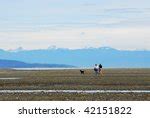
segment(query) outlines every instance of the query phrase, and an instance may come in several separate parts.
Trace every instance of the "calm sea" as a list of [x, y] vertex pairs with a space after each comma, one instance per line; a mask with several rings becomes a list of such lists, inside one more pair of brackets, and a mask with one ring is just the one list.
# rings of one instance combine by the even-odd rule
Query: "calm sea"
[[93, 68], [12, 68], [15, 70], [71, 70], [72, 69], [72, 70], [85, 69], [91, 69]]

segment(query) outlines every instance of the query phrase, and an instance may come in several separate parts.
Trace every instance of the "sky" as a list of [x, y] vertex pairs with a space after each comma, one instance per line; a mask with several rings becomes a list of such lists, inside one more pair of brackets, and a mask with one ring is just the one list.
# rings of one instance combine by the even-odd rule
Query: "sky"
[[111, 47], [116, 49], [125, 50], [150, 50], [150, 0], [0, 0], [0, 49], [8, 50], [13, 49], [20, 47], [27, 50], [36, 49], [44, 49], [53, 47], [74, 49], [85, 48], [94, 47], [92, 48], [105, 47]]

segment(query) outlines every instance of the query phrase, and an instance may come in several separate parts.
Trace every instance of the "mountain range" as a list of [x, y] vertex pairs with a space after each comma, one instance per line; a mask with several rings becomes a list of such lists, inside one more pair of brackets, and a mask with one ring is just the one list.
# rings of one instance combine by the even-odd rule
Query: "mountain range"
[[34, 63], [53, 64], [58, 64], [71, 65], [79, 67], [93, 67], [95, 63], [99, 64], [100, 63], [104, 66], [102, 67], [129, 68], [149, 68], [150, 66], [150, 51], [142, 50], [136, 50], [132, 51], [124, 50], [118, 50], [113, 48], [107, 47], [102, 47], [100, 48], [95, 48], [77, 49], [73, 50], [67, 49], [57, 48], [59, 49], [48, 49], [32, 50], [28, 50], [10, 51], [0, 50], [0, 59], [8, 60], [12, 60], [21, 61], [25, 63]]

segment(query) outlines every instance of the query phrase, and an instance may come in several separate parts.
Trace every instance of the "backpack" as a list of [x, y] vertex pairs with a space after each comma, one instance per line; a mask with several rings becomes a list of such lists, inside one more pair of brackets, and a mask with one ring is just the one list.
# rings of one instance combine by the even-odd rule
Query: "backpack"
[[98, 70], [95, 66], [94, 71], [98, 71]]

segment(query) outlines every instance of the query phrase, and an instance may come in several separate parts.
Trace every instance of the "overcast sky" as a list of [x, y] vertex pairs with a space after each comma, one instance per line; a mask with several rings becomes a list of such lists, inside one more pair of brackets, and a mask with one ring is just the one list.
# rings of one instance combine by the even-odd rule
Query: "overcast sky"
[[0, 48], [8, 50], [9, 49], [15, 49], [19, 47], [23, 47], [25, 49], [45, 49], [49, 47], [55, 46], [59, 48], [68, 48], [72, 49], [92, 47], [103, 47], [105, 46], [124, 50], [145, 49], [150, 50], [150, 0], [0, 0]]

